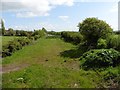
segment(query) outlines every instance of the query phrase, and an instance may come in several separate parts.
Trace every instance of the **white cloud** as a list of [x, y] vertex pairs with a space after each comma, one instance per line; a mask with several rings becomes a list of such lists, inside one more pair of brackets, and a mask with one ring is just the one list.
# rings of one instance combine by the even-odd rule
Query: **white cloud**
[[51, 3], [49, 4], [56, 5], [63, 5], [72, 6], [74, 1], [75, 0], [47, 0]]
[[36, 16], [34, 13], [30, 12], [26, 12], [24, 13], [18, 13], [16, 14], [18, 18], [19, 17], [32, 17]]
[[59, 5], [63, 5], [72, 6], [74, 1], [75, 0], [17, 0], [16, 2], [13, 0], [2, 0], [2, 11], [6, 11], [15, 12], [18, 18], [19, 17], [28, 17], [43, 16], [47, 16], [49, 15], [49, 11], [53, 9], [54, 8]]
[[69, 18], [69, 16], [60, 16], [58, 17], [64, 21], [68, 20]]

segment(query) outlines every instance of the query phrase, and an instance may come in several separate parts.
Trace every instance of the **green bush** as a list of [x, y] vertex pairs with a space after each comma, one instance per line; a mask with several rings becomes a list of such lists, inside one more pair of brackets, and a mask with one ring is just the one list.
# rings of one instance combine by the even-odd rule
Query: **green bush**
[[110, 88], [118, 88], [120, 84], [120, 66], [119, 66], [115, 68], [110, 68], [112, 67], [109, 68], [105, 71], [104, 72], [102, 78], [103, 76], [103, 79], [107, 84]]
[[32, 42], [31, 41], [29, 38], [19, 38], [17, 41], [23, 46], [27, 45]]
[[34, 40], [34, 37], [29, 37], [30, 40]]
[[105, 68], [103, 67], [116, 66], [119, 64], [120, 64], [120, 52], [117, 51], [113, 49], [97, 49], [99, 50], [95, 49], [97, 50], [91, 50], [87, 52], [84, 53], [80, 58], [82, 67], [86, 69], [95, 68], [103, 68], [101, 67]]
[[99, 38], [101, 38], [105, 39], [110, 35], [113, 33], [113, 29], [109, 26], [111, 25], [108, 25], [105, 21], [101, 20], [100, 20], [97, 18], [91, 17], [93, 18], [87, 18], [80, 23], [78, 24], [79, 30], [79, 32], [83, 35], [84, 39], [84, 41], [87, 41], [87, 46], [91, 49], [95, 49], [97, 46], [97, 42]]
[[108, 37], [107, 41], [108, 47], [109, 48], [114, 48], [116, 50], [120, 51], [120, 35], [110, 35], [112, 36]]
[[22, 47], [20, 43], [15, 40], [11, 41], [10, 41], [8, 45], [9, 52], [13, 53], [14, 52], [17, 50], [21, 49]]
[[11, 56], [12, 54], [13, 53], [9, 52], [8, 45], [6, 45], [2, 47], [2, 57]]
[[39, 35], [35, 35], [34, 38], [36, 40], [40, 38], [40, 36]]
[[26, 45], [28, 45], [32, 42], [31, 41], [29, 38], [25, 38], [24, 40]]
[[102, 39], [100, 38], [97, 43], [97, 48], [102, 49], [108, 48], [107, 47], [107, 43], [105, 39]]
[[22, 47], [31, 43], [31, 40], [28, 38], [18, 38], [20, 39], [16, 39], [14, 40], [9, 42], [9, 43], [2, 47], [2, 57], [4, 57], [12, 55], [12, 53], [13, 53], [18, 50], [22, 49]]
[[112, 68], [108, 70], [107, 71], [104, 75], [104, 79], [107, 80], [114, 79], [120, 76], [118, 75], [120, 74], [118, 70], [118, 69], [115, 68], [115, 69]]

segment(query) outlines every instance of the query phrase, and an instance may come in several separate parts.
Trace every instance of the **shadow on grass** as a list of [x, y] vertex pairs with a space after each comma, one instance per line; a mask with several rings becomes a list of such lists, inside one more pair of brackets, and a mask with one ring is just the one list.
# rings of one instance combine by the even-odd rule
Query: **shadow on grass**
[[79, 49], [69, 49], [71, 50], [66, 50], [62, 52], [60, 52], [60, 56], [65, 57], [74, 58], [78, 58], [84, 53]]

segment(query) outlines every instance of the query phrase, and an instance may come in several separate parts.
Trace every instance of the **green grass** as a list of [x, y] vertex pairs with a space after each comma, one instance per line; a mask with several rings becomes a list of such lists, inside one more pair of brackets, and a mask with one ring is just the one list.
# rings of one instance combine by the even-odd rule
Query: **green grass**
[[[42, 65], [33, 65], [29, 67], [19, 71], [7, 74], [3, 74], [3, 87], [14, 88], [14, 87], [21, 88], [32, 88], [30, 87], [35, 88], [68, 88], [66, 87], [73, 88], [90, 88], [95, 87], [95, 83], [93, 82], [93, 76], [95, 74], [91, 74], [89, 75], [87, 74], [92, 72], [86, 72], [81, 70], [79, 71], [70, 70], [64, 67], [62, 68], [58, 67], [54, 68], [55, 67], [46, 67]], [[94, 78], [96, 78], [96, 82], [98, 80], [98, 79], [99, 78], [95, 77]], [[21, 78], [22, 78], [22, 80], [18, 80]]]
[[[22, 47], [24, 48], [14, 53], [12, 56], [4, 58], [2, 64], [3, 62], [3, 67], [16, 68], [20, 66], [20, 65], [24, 67], [17, 71], [8, 72], [10, 73], [5, 73], [2, 75], [3, 79], [2, 86], [4, 88], [90, 88], [99, 87], [97, 86], [103, 83], [102, 78], [98, 76], [96, 72], [91, 70], [87, 71], [81, 70], [79, 64], [80, 66], [79, 58], [63, 57], [59, 54], [62, 52], [76, 48], [77, 47], [69, 43], [67, 43], [58, 38], [52, 39], [48, 39], [43, 38], [39, 39], [32, 44], [28, 46]], [[104, 76], [105, 72], [104, 70], [104, 72], [100, 72], [101, 76]]]

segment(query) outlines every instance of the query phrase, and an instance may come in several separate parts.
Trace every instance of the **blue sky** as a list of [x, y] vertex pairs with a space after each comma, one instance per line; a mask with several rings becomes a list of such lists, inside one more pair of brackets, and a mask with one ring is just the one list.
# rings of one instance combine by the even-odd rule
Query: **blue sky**
[[8, 0], [4, 0], [3, 2], [2, 0], [2, 18], [5, 22], [5, 25], [8, 30], [8, 28], [21, 29], [30, 30], [39, 29], [43, 27], [44, 27], [48, 30], [61, 31], [65, 30], [68, 31], [78, 31], [77, 25], [78, 23], [83, 21], [85, 18], [90, 17], [96, 17], [100, 19], [104, 20], [109, 24], [110, 24], [113, 29], [116, 30], [118, 29], [118, 17], [117, 4], [118, 0], [116, 1], [112, 0], [112, 2], [98, 2], [92, 1], [86, 0], [88, 1], [83, 0], [79, 1], [80, 0], [31, 0], [31, 2], [28, 0], [22, 0], [20, 1], [18, 0], [15, 2], [9, 0], [9, 3]]

